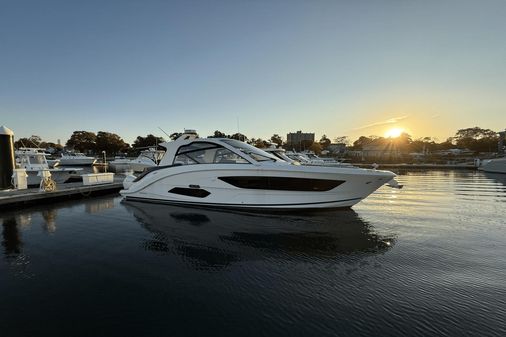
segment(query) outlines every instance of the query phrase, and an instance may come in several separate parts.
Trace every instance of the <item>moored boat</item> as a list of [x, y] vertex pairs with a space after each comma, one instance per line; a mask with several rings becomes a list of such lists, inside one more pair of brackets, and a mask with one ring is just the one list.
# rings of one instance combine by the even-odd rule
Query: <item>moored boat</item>
[[479, 169], [490, 173], [502, 173], [506, 174], [506, 157], [501, 157], [503, 158], [499, 158], [484, 160]]
[[97, 161], [95, 158], [87, 156], [82, 153], [62, 153], [60, 160], [60, 166], [89, 166], [93, 165]]
[[164, 151], [157, 150], [153, 148], [149, 148], [149, 149], [141, 151], [138, 157], [133, 159], [129, 159], [124, 157], [116, 157], [113, 161], [109, 162], [109, 166], [111, 170], [120, 171], [124, 171], [131, 170], [135, 172], [143, 172], [145, 169], [157, 166], [163, 156]]
[[130, 160], [129, 164], [134, 172], [143, 172], [145, 169], [157, 166], [163, 157], [164, 151], [157, 150], [154, 148], [149, 148], [149, 149], [142, 151], [138, 157], [134, 159]]
[[393, 180], [395, 176], [392, 172], [354, 168], [295, 165], [271, 154], [240, 141], [221, 138], [198, 138], [195, 132], [186, 132], [175, 141], [159, 144], [167, 150], [159, 165], [147, 170], [138, 177], [128, 176], [124, 182], [124, 188], [120, 193], [128, 200], [212, 207], [259, 209], [319, 209], [351, 207], [385, 184]]
[[21, 148], [15, 151], [17, 165], [21, 168], [25, 169], [28, 176], [27, 181], [27, 185], [39, 185], [41, 180], [40, 171], [45, 170], [51, 172], [51, 178], [57, 183], [63, 183], [73, 175], [76, 175], [80, 169], [60, 168], [52, 168], [50, 167], [46, 158], [47, 154], [39, 148]]

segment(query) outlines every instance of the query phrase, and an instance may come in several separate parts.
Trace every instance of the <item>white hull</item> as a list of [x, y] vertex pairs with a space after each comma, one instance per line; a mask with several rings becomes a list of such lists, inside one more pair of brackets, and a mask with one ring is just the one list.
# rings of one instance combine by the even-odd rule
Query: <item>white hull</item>
[[133, 160], [129, 160], [125, 161], [113, 161], [109, 162], [109, 168], [114, 171], [124, 171], [131, 170], [134, 172], [143, 172], [146, 168], [150, 168], [156, 166], [156, 164], [152, 162], [151, 163], [147, 162], [140, 162]]
[[[127, 200], [131, 200], [213, 207], [267, 209], [312, 209], [345, 208], [353, 206], [393, 178], [394, 174], [390, 172], [358, 169], [341, 169], [325, 167], [283, 166], [274, 166], [260, 169], [254, 166], [223, 164], [210, 167], [203, 165], [178, 166], [156, 170], [151, 172], [127, 189], [120, 192]], [[305, 190], [280, 190], [237, 187], [220, 179], [220, 177], [260, 177], [272, 179], [292, 179], [295, 183], [298, 179], [336, 181], [340, 182], [338, 186], [329, 190], [311, 191]], [[209, 194], [205, 196], [189, 196], [170, 192], [180, 188], [185, 193], [199, 190]]]
[[[49, 170], [51, 174], [51, 179], [55, 181], [58, 184], [64, 183], [67, 179], [69, 179], [71, 175], [77, 173], [73, 170]], [[27, 184], [30, 185], [40, 185], [41, 178], [42, 177], [38, 176], [39, 171], [27, 171]]]
[[108, 163], [108, 165], [109, 169], [116, 172], [117, 171], [126, 171], [131, 169], [130, 166], [130, 161], [128, 160], [116, 160]]
[[506, 174], [506, 157], [502, 158], [492, 159], [484, 162], [480, 169], [486, 172], [495, 173], [502, 173]]
[[153, 163], [146, 163], [136, 162], [132, 161], [130, 164], [131, 169], [135, 172], [142, 172], [147, 168], [153, 167], [157, 165]]

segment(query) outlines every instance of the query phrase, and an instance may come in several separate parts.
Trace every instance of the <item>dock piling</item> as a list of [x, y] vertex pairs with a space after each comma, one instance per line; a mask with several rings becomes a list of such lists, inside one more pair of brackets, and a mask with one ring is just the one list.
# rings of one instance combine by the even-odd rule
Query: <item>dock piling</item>
[[14, 151], [14, 135], [13, 131], [2, 125], [0, 128], [0, 189], [5, 189], [10, 188], [12, 184], [11, 180], [15, 166]]

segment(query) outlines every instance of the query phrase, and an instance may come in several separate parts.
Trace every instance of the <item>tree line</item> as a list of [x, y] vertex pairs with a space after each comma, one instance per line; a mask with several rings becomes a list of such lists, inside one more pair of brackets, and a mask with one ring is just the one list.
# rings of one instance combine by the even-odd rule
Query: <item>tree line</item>
[[496, 152], [498, 148], [499, 135], [494, 131], [489, 129], [483, 129], [479, 127], [470, 127], [472, 128], [459, 129], [453, 137], [449, 137], [444, 141], [438, 143], [436, 138], [430, 137], [423, 137], [416, 139], [412, 139], [411, 135], [403, 132], [399, 137], [393, 138], [389, 138], [373, 136], [368, 137], [364, 136], [359, 137], [353, 144], [350, 149], [355, 150], [363, 150], [365, 146], [376, 145], [381, 147], [394, 146], [401, 152], [407, 153], [412, 152], [424, 152], [428, 153], [456, 148], [459, 149], [466, 149], [476, 153], [483, 152]]
[[[414, 140], [407, 132], [395, 138], [389, 138], [373, 136], [361, 136], [350, 145], [348, 137], [344, 136], [334, 138], [334, 144], [341, 144], [351, 150], [362, 150], [367, 146], [373, 145], [384, 146], [394, 146], [402, 152], [430, 152], [453, 148], [468, 149], [474, 152], [496, 152], [499, 138], [496, 132], [478, 127], [457, 130], [455, 135], [438, 144], [437, 139], [430, 137], [422, 137]], [[99, 154], [104, 150], [107, 154], [130, 153], [137, 152], [144, 148], [156, 146], [166, 140], [151, 134], [137, 137], [132, 144], [127, 144], [118, 134], [102, 131], [96, 133], [88, 131], [74, 131], [65, 144], [66, 149], [87, 153]], [[259, 148], [264, 148], [274, 145], [278, 147], [283, 147], [288, 150], [311, 150], [318, 154], [328, 149], [332, 142], [325, 134], [317, 141], [304, 140], [297, 144], [287, 144], [279, 134], [274, 134], [267, 140], [260, 138], [249, 138], [245, 135], [240, 133], [228, 134], [218, 130], [206, 138], [228, 138], [243, 141]], [[33, 147], [50, 148], [56, 151], [63, 151], [63, 146], [50, 142], [45, 142], [38, 136], [34, 135], [28, 138], [20, 138], [14, 144], [16, 148], [25, 147]], [[181, 133], [175, 132], [170, 135], [169, 139], [176, 139]]]
[[[138, 151], [151, 146], [156, 146], [165, 140], [161, 137], [157, 137], [151, 134], [144, 137], [139, 135], [132, 145], [128, 144], [118, 135], [114, 133], [102, 131], [96, 133], [88, 131], [74, 131], [69, 139], [65, 143], [65, 149], [90, 154], [98, 154], [104, 151], [108, 154], [114, 155], [120, 153], [126, 153]], [[13, 143], [16, 149], [23, 147], [36, 147], [48, 149], [52, 152], [60, 152], [64, 150], [63, 145], [43, 141], [40, 136], [32, 135], [31, 137], [18, 139]]]

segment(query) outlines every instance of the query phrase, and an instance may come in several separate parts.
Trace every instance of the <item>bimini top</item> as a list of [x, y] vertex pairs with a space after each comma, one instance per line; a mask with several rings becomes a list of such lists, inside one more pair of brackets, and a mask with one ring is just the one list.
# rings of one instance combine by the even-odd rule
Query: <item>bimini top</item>
[[269, 153], [243, 142], [237, 140], [225, 138], [200, 138], [194, 133], [185, 133], [174, 141], [158, 144], [167, 150], [159, 165], [164, 166], [178, 164], [186, 165], [197, 164], [249, 164], [272, 163], [279, 163], [290, 164], [285, 161]]

